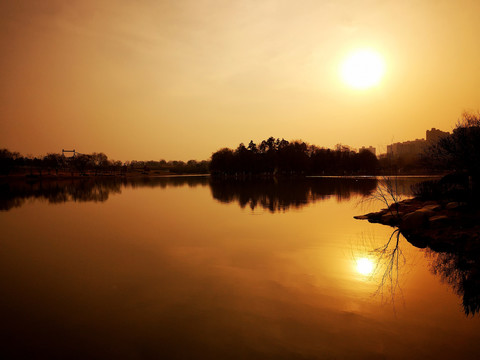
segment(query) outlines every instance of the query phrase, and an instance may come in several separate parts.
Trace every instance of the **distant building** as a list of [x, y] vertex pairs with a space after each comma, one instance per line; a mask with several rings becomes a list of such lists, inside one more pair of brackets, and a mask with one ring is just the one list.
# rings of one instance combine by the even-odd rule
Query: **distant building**
[[387, 146], [387, 155], [395, 157], [410, 157], [415, 156], [423, 152], [427, 145], [426, 140], [422, 139], [415, 139], [417, 140], [395, 143]]
[[449, 132], [445, 132], [437, 129], [435, 128], [430, 129], [432, 130], [427, 130], [426, 133], [426, 140], [429, 145], [431, 145], [437, 142], [442, 138], [449, 135]]
[[371, 146], [367, 147], [362, 147], [359, 149], [359, 153], [360, 152], [365, 150], [370, 152], [375, 155], [376, 155], [376, 148]]
[[414, 157], [420, 155], [427, 147], [432, 145], [439, 141], [443, 137], [449, 135], [449, 133], [434, 128], [426, 131], [426, 139], [417, 139], [412, 141], [400, 142], [391, 144], [387, 146], [387, 156], [394, 157]]

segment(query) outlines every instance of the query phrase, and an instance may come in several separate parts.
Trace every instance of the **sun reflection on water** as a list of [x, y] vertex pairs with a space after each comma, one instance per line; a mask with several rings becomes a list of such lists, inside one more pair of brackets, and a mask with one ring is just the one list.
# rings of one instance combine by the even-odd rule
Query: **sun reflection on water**
[[369, 259], [365, 257], [356, 260], [356, 268], [357, 272], [363, 275], [368, 275], [372, 274], [374, 267], [374, 266], [373, 262]]

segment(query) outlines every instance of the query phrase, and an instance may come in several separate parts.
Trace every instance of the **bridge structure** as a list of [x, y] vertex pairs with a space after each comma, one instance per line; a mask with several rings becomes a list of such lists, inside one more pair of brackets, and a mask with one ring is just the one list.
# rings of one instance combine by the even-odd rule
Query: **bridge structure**
[[65, 153], [70, 153], [74, 154], [71, 156], [74, 157], [77, 155], [84, 155], [84, 154], [77, 152], [75, 149], [71, 150], [62, 149], [62, 155], [65, 156]]
[[62, 149], [62, 156], [65, 156], [65, 153], [73, 153], [72, 157], [75, 157], [76, 154], [80, 154], [78, 153], [77, 153], [75, 149], [71, 150], [68, 150]]

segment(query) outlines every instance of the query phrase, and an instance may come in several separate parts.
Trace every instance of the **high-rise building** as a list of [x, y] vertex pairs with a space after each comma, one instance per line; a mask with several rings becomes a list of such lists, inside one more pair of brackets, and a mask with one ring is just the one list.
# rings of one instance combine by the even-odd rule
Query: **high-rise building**
[[407, 156], [414, 156], [419, 154], [423, 152], [427, 145], [426, 140], [422, 139], [415, 139], [417, 140], [402, 142], [394, 143], [387, 146], [387, 155], [396, 157]]
[[419, 155], [428, 147], [434, 144], [438, 141], [443, 137], [449, 135], [449, 133], [434, 128], [426, 131], [426, 139], [418, 139], [411, 141], [393, 143], [393, 144], [387, 146], [387, 156], [398, 157], [414, 157]]
[[432, 130], [427, 130], [426, 133], [426, 140], [429, 145], [433, 144], [437, 142], [442, 138], [449, 135], [449, 132], [445, 132], [435, 128], [430, 129]]

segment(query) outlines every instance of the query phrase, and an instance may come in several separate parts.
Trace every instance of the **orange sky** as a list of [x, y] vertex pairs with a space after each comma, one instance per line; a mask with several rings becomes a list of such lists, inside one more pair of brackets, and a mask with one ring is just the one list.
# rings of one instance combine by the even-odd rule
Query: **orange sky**
[[[235, 147], [241, 142], [259, 141], [270, 136], [304, 141], [326, 147], [341, 143], [356, 147], [372, 145], [384, 153], [387, 143], [424, 137], [426, 128], [434, 127], [450, 131], [463, 110], [480, 110], [480, 1], [394, 1], [246, 0], [242, 1], [202, 0], [144, 0], [20, 1], [0, 2], [0, 146], [26, 154], [40, 155], [71, 147], [82, 153], [105, 152], [110, 158], [124, 160], [205, 159], [222, 146]], [[365, 90], [351, 89], [341, 81], [337, 70], [348, 52], [369, 47], [384, 56], [386, 74], [378, 86]]]

